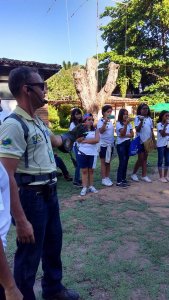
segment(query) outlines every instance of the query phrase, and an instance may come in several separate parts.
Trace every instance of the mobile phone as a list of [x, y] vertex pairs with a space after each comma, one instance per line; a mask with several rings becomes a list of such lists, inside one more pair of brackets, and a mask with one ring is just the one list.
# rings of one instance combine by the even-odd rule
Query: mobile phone
[[106, 117], [109, 119], [115, 119], [115, 116], [114, 115], [110, 115]]

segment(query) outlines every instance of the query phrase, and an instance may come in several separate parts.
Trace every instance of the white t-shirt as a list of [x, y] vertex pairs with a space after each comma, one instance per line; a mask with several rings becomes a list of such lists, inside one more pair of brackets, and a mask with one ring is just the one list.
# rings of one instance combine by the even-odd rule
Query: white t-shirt
[[[151, 137], [152, 137], [153, 122], [151, 118], [149, 117], [145, 117], [143, 121], [143, 122], [140, 132], [137, 132], [137, 136], [140, 136], [141, 143], [145, 142], [145, 141]], [[140, 123], [141, 122], [138, 116], [136, 116], [134, 123], [136, 128]]]
[[69, 127], [69, 131], [73, 130], [76, 126], [74, 122], [71, 122]]
[[[102, 133], [100, 133], [100, 145], [104, 147], [107, 147], [105, 146], [109, 145], [113, 146], [114, 144], [114, 127], [112, 121], [110, 120], [106, 125], [106, 130]], [[97, 126], [97, 128], [100, 129], [103, 125], [104, 119], [102, 118], [98, 121]]]
[[[169, 140], [169, 136], [162, 137], [161, 132], [160, 134], [161, 129], [162, 131], [164, 127], [164, 123], [163, 125], [160, 121], [157, 125], [157, 147], [163, 147], [167, 145], [167, 141]], [[169, 124], [168, 124], [165, 129], [165, 132], [168, 133], [169, 133]]]
[[[121, 144], [123, 142], [127, 140], [131, 140], [130, 139], [129, 137], [124, 137], [126, 136], [122, 137], [120, 135], [120, 129], [124, 128], [124, 125], [122, 124], [118, 121], [117, 120], [116, 127], [117, 140], [116, 142], [117, 144]], [[130, 133], [132, 129], [132, 125], [129, 123], [127, 126], [126, 135], [129, 134], [130, 134]]]
[[[83, 143], [79, 143], [78, 146], [79, 151], [87, 155], [98, 155], [98, 143], [94, 144]], [[93, 131], [89, 131], [86, 137], [85, 138], [86, 140], [89, 139], [95, 138], [95, 133], [97, 132]]]
[[[71, 122], [69, 127], [69, 131], [73, 130], [76, 126], [74, 122]], [[73, 145], [73, 146], [78, 145], [78, 142], [74, 142]]]
[[6, 247], [6, 236], [9, 229], [11, 223], [10, 208], [10, 196], [9, 179], [6, 171], [3, 166], [1, 162], [0, 163], [0, 237], [1, 237], [4, 248]]

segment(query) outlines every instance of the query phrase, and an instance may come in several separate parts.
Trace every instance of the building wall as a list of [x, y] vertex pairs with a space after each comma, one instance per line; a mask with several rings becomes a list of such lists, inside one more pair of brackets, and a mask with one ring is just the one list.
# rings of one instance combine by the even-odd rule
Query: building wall
[[[5, 118], [13, 112], [16, 107], [17, 103], [16, 100], [5, 100], [1, 99], [1, 106], [3, 110], [4, 111], [0, 112], [0, 121], [3, 122], [4, 118]], [[48, 126], [48, 105], [45, 105], [45, 106], [37, 110], [36, 113]]]

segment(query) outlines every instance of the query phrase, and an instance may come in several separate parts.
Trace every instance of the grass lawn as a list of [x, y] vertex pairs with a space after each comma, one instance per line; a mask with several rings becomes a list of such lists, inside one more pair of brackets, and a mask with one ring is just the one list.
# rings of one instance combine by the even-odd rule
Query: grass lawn
[[[71, 196], [78, 195], [81, 190], [73, 186], [71, 182], [66, 182], [61, 176], [58, 180], [58, 194], [60, 202], [61, 212], [61, 217], [63, 228], [63, 246], [62, 255], [64, 279], [64, 284], [69, 287], [74, 288], [78, 290], [83, 300], [126, 300], [130, 299], [137, 300], [144, 300], [157, 299], [162, 300], [169, 299], [169, 225], [166, 225], [160, 215], [150, 210], [149, 205], [146, 201], [140, 201], [136, 195], [135, 199], [126, 194], [126, 200], [122, 199], [112, 201], [112, 196], [108, 193], [105, 201], [99, 194], [93, 196], [90, 193], [84, 201], [78, 196], [76, 201], [71, 199]], [[15, 248], [15, 230], [12, 228], [8, 237], [8, 258], [12, 265], [13, 255]], [[63, 154], [58, 151], [57, 153], [63, 158], [72, 176], [74, 172], [73, 166], [68, 154]], [[100, 183], [100, 167], [98, 162], [98, 166], [95, 173], [95, 186], [99, 189], [103, 188]], [[149, 158], [150, 167], [148, 172], [152, 173], [156, 164], [156, 151]], [[117, 157], [112, 160], [112, 175], [114, 182], [118, 163]], [[132, 157], [129, 163], [129, 174], [131, 172], [136, 158]], [[42, 273], [40, 267], [37, 276], [37, 287]], [[40, 293], [37, 288], [37, 300], [41, 299]], [[105, 196], [108, 190], [104, 187]], [[122, 194], [126, 193], [125, 189]], [[113, 194], [113, 186], [111, 189]]]

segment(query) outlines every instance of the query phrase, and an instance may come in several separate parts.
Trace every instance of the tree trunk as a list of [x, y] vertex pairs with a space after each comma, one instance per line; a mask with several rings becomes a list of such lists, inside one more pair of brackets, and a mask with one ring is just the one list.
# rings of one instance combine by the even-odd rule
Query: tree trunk
[[112, 62], [108, 65], [109, 72], [105, 86], [98, 93], [98, 80], [97, 76], [98, 72], [97, 73], [98, 64], [99, 64], [97, 59], [93, 58], [89, 58], [87, 61], [85, 69], [80, 69], [74, 72], [73, 74], [76, 91], [82, 104], [82, 106], [87, 112], [91, 112], [92, 114], [97, 115], [99, 110], [106, 102], [108, 98], [112, 93], [116, 86], [116, 84], [118, 73], [119, 65], [116, 64]]

